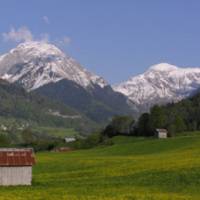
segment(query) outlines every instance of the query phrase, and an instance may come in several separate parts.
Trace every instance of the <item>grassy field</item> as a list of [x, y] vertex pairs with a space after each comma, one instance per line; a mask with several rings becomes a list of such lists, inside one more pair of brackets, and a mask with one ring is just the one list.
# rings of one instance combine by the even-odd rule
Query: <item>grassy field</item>
[[40, 131], [38, 132], [49, 134], [49, 135], [63, 138], [67, 136], [76, 136], [78, 135], [78, 131], [77, 133], [74, 129], [66, 128], [62, 128], [46, 127], [36, 127], [38, 128], [33, 128], [34, 131]]
[[181, 200], [200, 199], [200, 136], [186, 136], [160, 140], [155, 139], [131, 138], [118, 137], [113, 139], [115, 144], [107, 147], [99, 147], [95, 149], [76, 151], [68, 153], [39, 153], [36, 155], [37, 159], [37, 164], [33, 170], [33, 185], [30, 187], [0, 187], [0, 200], [55, 200]]

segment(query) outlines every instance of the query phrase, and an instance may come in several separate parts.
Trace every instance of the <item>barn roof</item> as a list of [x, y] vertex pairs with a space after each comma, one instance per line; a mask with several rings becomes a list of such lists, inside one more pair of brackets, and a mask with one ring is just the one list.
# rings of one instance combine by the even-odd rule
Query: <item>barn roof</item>
[[0, 166], [33, 166], [31, 165], [35, 164], [35, 159], [33, 154], [33, 150], [31, 149], [23, 149], [5, 148], [0, 148]]
[[166, 132], [167, 134], [167, 130], [165, 129], [156, 129], [157, 132]]

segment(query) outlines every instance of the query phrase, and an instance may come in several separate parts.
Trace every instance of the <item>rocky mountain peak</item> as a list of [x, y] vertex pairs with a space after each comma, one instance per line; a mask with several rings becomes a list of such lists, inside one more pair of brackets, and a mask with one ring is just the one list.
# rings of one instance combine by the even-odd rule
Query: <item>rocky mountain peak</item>
[[59, 81], [65, 79], [73, 81], [85, 88], [93, 84], [97, 84], [101, 87], [105, 87], [107, 85], [106, 81], [102, 78], [88, 71], [84, 68], [75, 60], [69, 56], [68, 56], [57, 47], [55, 45], [44, 42], [31, 41], [20, 44], [15, 48], [8, 53], [0, 57], [0, 76], [10, 82], [17, 82], [21, 84], [24, 88], [30, 91], [38, 88], [46, 84]]
[[161, 104], [171, 102], [176, 102], [191, 95], [196, 90], [200, 88], [200, 68], [180, 68], [176, 66], [165, 63], [155, 65], [151, 66], [147, 71], [142, 74], [132, 77], [128, 80], [116, 86], [112, 86], [114, 90], [120, 92], [129, 98], [132, 102], [136, 104], [146, 112], [152, 105], [157, 104]]

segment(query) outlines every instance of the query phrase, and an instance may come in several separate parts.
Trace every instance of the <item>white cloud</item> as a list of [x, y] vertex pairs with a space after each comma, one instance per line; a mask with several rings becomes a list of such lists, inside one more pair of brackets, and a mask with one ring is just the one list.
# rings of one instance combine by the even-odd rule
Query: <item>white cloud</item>
[[50, 24], [50, 21], [48, 17], [47, 16], [43, 16], [43, 20], [46, 24]]
[[4, 41], [20, 42], [24, 42], [31, 41], [33, 40], [33, 36], [31, 32], [28, 28], [24, 26], [25, 27], [21, 27], [17, 29], [16, 30], [13, 26], [10, 31], [6, 33], [2, 33], [2, 34]]
[[40, 41], [48, 43], [49, 42], [55, 43], [57, 45], [61, 47], [65, 47], [67, 45], [71, 42], [71, 38], [70, 38], [67, 36], [66, 36], [59, 38], [51, 40], [50, 39], [50, 35], [47, 33], [42, 33], [37, 36], [34, 36], [30, 30], [25, 26], [24, 27], [20, 27], [17, 29], [13, 27], [8, 32], [2, 33], [3, 40], [6, 42], [15, 42], [17, 43], [31, 41]]

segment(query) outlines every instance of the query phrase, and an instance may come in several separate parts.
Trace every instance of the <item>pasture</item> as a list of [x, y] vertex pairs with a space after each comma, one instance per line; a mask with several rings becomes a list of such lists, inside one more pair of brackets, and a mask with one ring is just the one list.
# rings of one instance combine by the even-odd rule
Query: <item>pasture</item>
[[33, 169], [33, 185], [30, 187], [0, 187], [0, 200], [93, 200], [191, 200], [200, 200], [200, 136], [185, 136], [160, 140], [156, 139], [148, 139], [128, 137], [117, 137], [113, 139], [114, 145], [105, 147], [103, 146], [88, 150], [82, 150], [66, 153], [39, 153], [36, 155], [37, 163]]
[[38, 131], [38, 132], [47, 134], [51, 136], [63, 138], [69, 136], [69, 137], [73, 136], [77, 136], [78, 135], [78, 131], [77, 133], [74, 129], [70, 128], [58, 128], [54, 127], [56, 128], [52, 127], [37, 127], [32, 129], [34, 130], [32, 131]]

